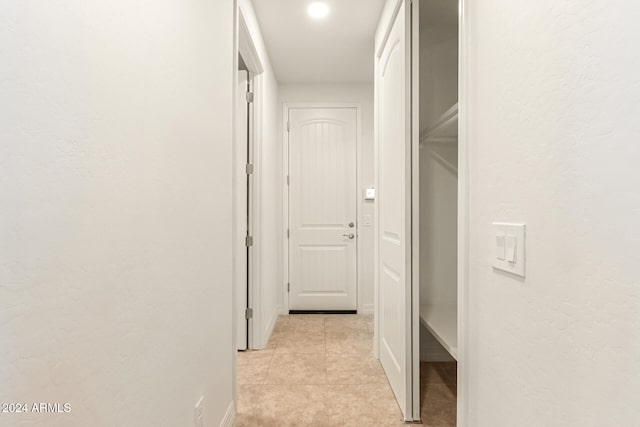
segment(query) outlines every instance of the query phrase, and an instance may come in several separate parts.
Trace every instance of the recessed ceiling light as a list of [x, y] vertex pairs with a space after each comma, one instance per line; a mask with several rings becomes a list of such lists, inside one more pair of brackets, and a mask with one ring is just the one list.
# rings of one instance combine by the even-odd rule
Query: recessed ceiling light
[[327, 16], [329, 12], [329, 8], [326, 3], [322, 2], [314, 2], [308, 6], [307, 11], [312, 18], [317, 19], [323, 18]]

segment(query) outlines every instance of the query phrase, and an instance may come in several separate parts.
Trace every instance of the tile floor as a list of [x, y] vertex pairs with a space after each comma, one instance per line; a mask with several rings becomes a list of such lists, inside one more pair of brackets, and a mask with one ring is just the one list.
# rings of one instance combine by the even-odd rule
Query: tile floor
[[[373, 358], [373, 317], [369, 315], [315, 315], [293, 315], [280, 317], [266, 350], [238, 352], [238, 413], [236, 426], [403, 426], [401, 413], [379, 362]], [[427, 426], [455, 426], [455, 365], [429, 364], [422, 369], [421, 382], [424, 399], [428, 399]]]
[[423, 362], [420, 364], [421, 402], [421, 416], [423, 424], [427, 426], [440, 427], [451, 427], [456, 425], [456, 416], [457, 394], [456, 388], [457, 378], [457, 371], [456, 362]]

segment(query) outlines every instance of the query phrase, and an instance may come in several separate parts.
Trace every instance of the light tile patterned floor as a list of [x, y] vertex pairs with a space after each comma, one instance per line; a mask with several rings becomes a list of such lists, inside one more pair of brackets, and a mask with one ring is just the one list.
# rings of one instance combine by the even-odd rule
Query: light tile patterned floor
[[420, 366], [421, 400], [421, 417], [424, 425], [434, 427], [451, 427], [456, 425], [456, 417], [457, 395], [456, 389], [457, 375], [457, 368], [455, 362], [422, 362]]
[[[372, 357], [373, 337], [373, 317], [369, 315], [293, 315], [280, 317], [266, 350], [238, 352], [238, 380], [239, 386], [237, 426], [401, 426], [402, 416], [380, 364]], [[435, 365], [424, 373], [423, 393], [429, 396], [430, 421], [432, 426], [450, 426], [456, 424], [446, 420], [453, 414], [455, 421], [455, 392], [451, 393], [451, 378], [455, 378], [455, 367]], [[450, 407], [453, 395], [453, 412]]]

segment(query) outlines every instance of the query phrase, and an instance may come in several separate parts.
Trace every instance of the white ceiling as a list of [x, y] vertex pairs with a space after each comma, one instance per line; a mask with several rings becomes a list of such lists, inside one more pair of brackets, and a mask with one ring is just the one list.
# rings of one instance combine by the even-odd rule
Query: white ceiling
[[254, 5], [260, 26], [277, 79], [282, 83], [338, 83], [373, 82], [374, 36], [384, 0], [325, 0], [330, 9], [329, 15], [323, 19], [315, 20], [308, 16], [306, 9], [314, 0], [253, 0]]

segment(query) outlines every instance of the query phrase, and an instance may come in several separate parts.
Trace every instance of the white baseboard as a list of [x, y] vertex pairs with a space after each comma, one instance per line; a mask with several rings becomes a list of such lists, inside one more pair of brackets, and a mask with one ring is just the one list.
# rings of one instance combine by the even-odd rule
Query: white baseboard
[[449, 353], [436, 339], [422, 324], [420, 327], [420, 361], [425, 362], [446, 362], [454, 360]]
[[234, 427], [236, 416], [235, 402], [233, 401], [232, 400], [219, 427]]
[[274, 310], [270, 320], [264, 332], [264, 340], [262, 348], [266, 347], [275, 327], [279, 316], [282, 310], [282, 306], [277, 306]]
[[421, 346], [420, 351], [420, 362], [444, 362], [455, 361], [446, 349], [429, 346]]
[[374, 308], [375, 310], [374, 304], [362, 304], [359, 310], [357, 311], [361, 314], [368, 313], [374, 313]]

